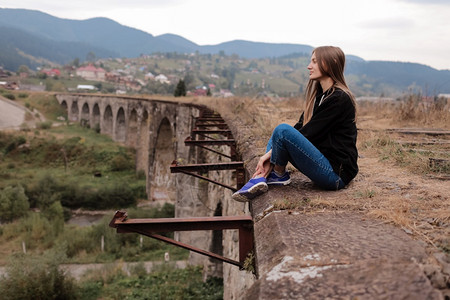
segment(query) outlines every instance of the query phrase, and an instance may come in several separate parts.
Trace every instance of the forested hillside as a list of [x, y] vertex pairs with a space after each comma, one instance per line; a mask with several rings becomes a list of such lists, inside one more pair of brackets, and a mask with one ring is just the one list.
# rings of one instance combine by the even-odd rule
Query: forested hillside
[[[122, 71], [127, 64], [118, 65], [105, 63], [106, 59], [128, 59], [140, 70], [126, 70], [134, 79], [143, 79], [144, 71], [171, 76], [171, 82], [169, 86], [153, 84], [143, 91], [154, 93], [172, 93], [177, 79], [185, 79], [197, 86], [212, 84], [221, 89], [227, 89], [238, 95], [254, 95], [260, 93], [275, 93], [282, 96], [303, 93], [306, 79], [306, 66], [313, 47], [308, 45], [294, 44], [273, 44], [236, 40], [214, 45], [200, 46], [180, 36], [173, 34], [154, 36], [149, 33], [125, 26], [106, 18], [95, 18], [81, 21], [56, 18], [43, 12], [21, 9], [0, 9], [0, 65], [3, 69], [16, 72], [22, 64], [35, 71], [37, 67], [61, 66], [70, 64], [75, 61], [81, 64], [92, 63], [96, 60], [109, 71]], [[437, 70], [427, 66], [415, 63], [383, 61], [367, 61], [349, 53], [346, 74], [349, 84], [356, 95], [385, 96], [395, 96], [406, 93], [419, 93], [429, 96], [450, 92], [450, 70]], [[139, 57], [159, 57], [143, 63]]]

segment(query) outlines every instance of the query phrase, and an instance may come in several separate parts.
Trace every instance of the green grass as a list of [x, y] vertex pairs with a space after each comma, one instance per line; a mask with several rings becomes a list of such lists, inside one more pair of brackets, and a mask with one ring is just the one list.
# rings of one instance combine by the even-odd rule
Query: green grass
[[222, 279], [218, 278], [210, 278], [203, 282], [202, 277], [202, 270], [198, 267], [189, 267], [185, 269], [174, 269], [169, 266], [163, 265], [160, 269], [148, 274], [141, 270], [136, 270], [132, 276], [125, 276], [120, 270], [114, 269], [107, 271], [103, 274], [93, 274], [92, 278], [81, 283], [81, 291], [82, 299], [161, 299], [186, 300], [191, 299], [216, 300], [223, 299], [223, 288]]
[[78, 282], [60, 268], [60, 264], [67, 262], [64, 246], [59, 246], [40, 255], [20, 254], [11, 257], [6, 268], [7, 275], [0, 277], [0, 293], [3, 299], [144, 299], [204, 299], [208, 300], [223, 299], [223, 281], [219, 278], [210, 278], [203, 282], [202, 267], [188, 267], [184, 269], [176, 269], [175, 265], [171, 262], [154, 267], [152, 273], [148, 273], [142, 263], [130, 268], [130, 275], [123, 273], [121, 261], [111, 264], [106, 264], [100, 269], [89, 271]]
[[[55, 233], [55, 226], [58, 227], [48, 215], [46, 209], [56, 202], [61, 202], [66, 212], [68, 208], [107, 209], [111, 210], [110, 218], [102, 223], [107, 224], [112, 217], [114, 210], [134, 206], [139, 198], [146, 198], [145, 189], [145, 176], [137, 175], [134, 168], [135, 154], [133, 149], [126, 148], [114, 142], [108, 137], [77, 125], [72, 125], [31, 132], [0, 133], [0, 194], [5, 187], [23, 185], [31, 207], [41, 209], [41, 215], [33, 213], [11, 224], [2, 225], [0, 235], [0, 253], [8, 253], [21, 250], [21, 240], [30, 241], [30, 251], [39, 251], [50, 248], [59, 243], [70, 244], [78, 240], [72, 237], [84, 237], [84, 243], [92, 244], [92, 234], [101, 230], [95, 227], [87, 229], [74, 228], [67, 226]], [[103, 231], [110, 234], [110, 245], [115, 245], [112, 250], [101, 254], [97, 248], [75, 246], [79, 251], [69, 257], [74, 261], [109, 261], [120, 258], [132, 260], [162, 259], [164, 252], [169, 251], [176, 257], [185, 258], [188, 252], [157, 241], [145, 241], [142, 247], [136, 244], [137, 237], [119, 236], [110, 228], [106, 226]], [[102, 177], [94, 177], [94, 173], [100, 173]], [[148, 211], [142, 211], [149, 215], [155, 214]], [[10, 235], [6, 232], [15, 232], [15, 235]], [[42, 236], [49, 237], [44, 239], [36, 238]], [[63, 211], [51, 213], [59, 215]]]

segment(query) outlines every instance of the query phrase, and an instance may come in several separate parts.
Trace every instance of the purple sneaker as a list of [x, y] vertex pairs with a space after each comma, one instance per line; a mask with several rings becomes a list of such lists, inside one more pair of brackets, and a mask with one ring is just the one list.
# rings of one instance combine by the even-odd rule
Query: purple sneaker
[[288, 171], [284, 171], [286, 172], [281, 177], [277, 175], [274, 171], [271, 171], [267, 178], [267, 184], [270, 185], [288, 185], [291, 181], [290, 176]]
[[266, 182], [266, 178], [262, 177], [258, 177], [260, 178], [253, 178], [248, 181], [240, 190], [236, 192], [232, 195], [232, 199], [236, 201], [242, 202], [246, 202], [256, 197], [257, 196], [262, 194], [268, 190], [268, 186]]

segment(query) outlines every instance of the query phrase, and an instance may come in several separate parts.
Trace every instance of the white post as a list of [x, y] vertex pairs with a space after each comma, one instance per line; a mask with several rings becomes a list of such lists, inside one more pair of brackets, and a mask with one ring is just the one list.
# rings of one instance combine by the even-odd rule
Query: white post
[[101, 238], [101, 251], [104, 252], [104, 235], [102, 235]]
[[22, 249], [24, 254], [26, 254], [26, 246], [25, 241], [22, 241]]

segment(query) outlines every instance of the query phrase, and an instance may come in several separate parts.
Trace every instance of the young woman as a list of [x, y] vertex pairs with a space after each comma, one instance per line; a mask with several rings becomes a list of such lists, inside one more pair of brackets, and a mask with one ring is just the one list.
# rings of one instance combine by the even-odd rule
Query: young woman
[[274, 130], [267, 146], [266, 154], [260, 158], [252, 179], [241, 189], [232, 195], [232, 199], [243, 202], [248, 201], [268, 190], [268, 185], [286, 185], [290, 183], [290, 174], [285, 170], [288, 162], [309, 178], [319, 187], [328, 190], [337, 190], [343, 188], [355, 177], [358, 172], [357, 160], [358, 154], [356, 146], [357, 132], [355, 120], [355, 100], [345, 81], [344, 75], [345, 55], [339, 47], [323, 46], [315, 49], [312, 54], [310, 63], [307, 67], [309, 71], [309, 80], [306, 91], [306, 107], [295, 127], [281, 123]]

